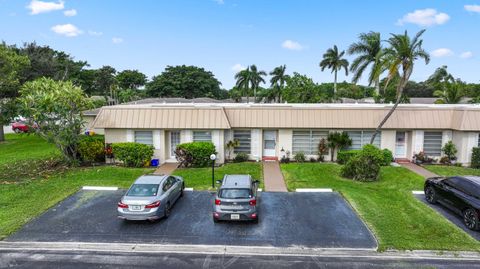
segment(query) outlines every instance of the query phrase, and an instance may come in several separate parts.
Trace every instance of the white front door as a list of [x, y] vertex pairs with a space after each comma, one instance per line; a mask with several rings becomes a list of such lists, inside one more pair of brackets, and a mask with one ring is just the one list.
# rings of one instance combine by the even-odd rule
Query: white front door
[[275, 151], [276, 145], [276, 131], [273, 131], [269, 130], [267, 131], [263, 131], [263, 156], [271, 157], [275, 157], [276, 155], [276, 149]]
[[406, 158], [406, 132], [397, 131], [396, 134], [395, 154], [395, 158]]
[[170, 156], [171, 158], [175, 158], [175, 153], [176, 147], [179, 143], [180, 145], [180, 131], [171, 131], [170, 134]]

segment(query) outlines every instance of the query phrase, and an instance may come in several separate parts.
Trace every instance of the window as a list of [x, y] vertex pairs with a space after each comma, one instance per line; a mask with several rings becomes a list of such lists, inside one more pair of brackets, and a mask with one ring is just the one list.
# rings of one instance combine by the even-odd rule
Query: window
[[148, 197], [146, 196], [156, 196], [158, 191], [159, 185], [157, 184], [134, 184], [129, 190], [127, 193], [127, 196]]
[[153, 145], [153, 136], [152, 131], [135, 131], [135, 142], [149, 145]]
[[212, 136], [210, 131], [194, 131], [193, 134], [193, 141], [196, 142], [211, 142], [212, 140]]
[[314, 155], [318, 154], [318, 146], [322, 138], [326, 139], [328, 135], [328, 131], [308, 130], [293, 130], [293, 154], [297, 154], [298, 152], [302, 152], [308, 155]]
[[478, 139], [477, 146], [480, 147], [480, 132], [478, 135]]
[[249, 130], [234, 130], [233, 139], [239, 141], [239, 146], [234, 148], [234, 153], [241, 153], [239, 152], [250, 154], [251, 152], [251, 131]]
[[[347, 133], [352, 141], [352, 145], [347, 149], [351, 150], [355, 150], [360, 149], [365, 145], [370, 143], [370, 140], [374, 133], [374, 131], [347, 131]], [[376, 136], [374, 140], [373, 145], [374, 145], [380, 148], [381, 146], [381, 132], [379, 132]]]
[[424, 132], [423, 149], [424, 153], [428, 156], [441, 156], [442, 140], [442, 132]]

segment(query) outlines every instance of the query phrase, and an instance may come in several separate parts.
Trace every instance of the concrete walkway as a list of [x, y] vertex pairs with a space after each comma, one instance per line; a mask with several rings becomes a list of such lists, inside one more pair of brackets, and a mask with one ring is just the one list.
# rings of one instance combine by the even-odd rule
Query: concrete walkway
[[439, 176], [422, 167], [412, 163], [400, 163], [401, 166], [406, 168], [415, 173], [425, 178], [434, 177], [435, 177]]
[[275, 192], [288, 192], [284, 179], [283, 175], [280, 169], [280, 167], [278, 161], [264, 161], [263, 164], [263, 176], [265, 188], [266, 191]]
[[175, 171], [178, 166], [178, 163], [165, 163], [160, 166], [160, 167], [155, 170], [154, 174], [159, 174], [170, 175]]

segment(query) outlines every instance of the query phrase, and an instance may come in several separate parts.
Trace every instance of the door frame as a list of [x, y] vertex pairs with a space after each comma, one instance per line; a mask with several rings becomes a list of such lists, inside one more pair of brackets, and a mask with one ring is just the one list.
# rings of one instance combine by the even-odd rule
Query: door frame
[[[409, 132], [400, 130], [399, 132], [398, 129], [395, 133], [395, 148], [394, 157], [400, 159], [407, 158], [407, 149], [408, 133]], [[402, 133], [404, 134], [403, 149], [404, 147], [403, 154], [404, 155], [399, 155], [397, 151], [397, 137], [398, 133]]]
[[[272, 129], [265, 129], [267, 130], [262, 130], [262, 156], [265, 157], [277, 157], [277, 150], [276, 152], [278, 141], [278, 130]], [[274, 142], [275, 144], [274, 149], [266, 149], [272, 152], [266, 152], [265, 145], [265, 134], [266, 132], [271, 133], [273, 133], [275, 138]]]
[[172, 156], [172, 134], [174, 133], [178, 133], [178, 143], [177, 145], [181, 143], [181, 134], [180, 130], [170, 130], [166, 133], [168, 133], [168, 157], [171, 159], [177, 158], [176, 157], [174, 154]]

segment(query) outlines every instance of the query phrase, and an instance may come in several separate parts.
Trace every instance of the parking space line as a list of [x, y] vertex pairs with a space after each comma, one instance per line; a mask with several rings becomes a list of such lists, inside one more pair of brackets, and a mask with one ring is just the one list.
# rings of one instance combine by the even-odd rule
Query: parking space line
[[414, 191], [416, 190], [412, 191], [412, 194], [424, 194], [424, 191]]
[[94, 186], [83, 186], [82, 190], [91, 190], [108, 191], [114, 191], [118, 190], [118, 187], [110, 187]]
[[193, 191], [193, 188], [184, 188], [184, 191]]
[[334, 191], [330, 188], [300, 188], [295, 190], [297, 192], [332, 192]]

